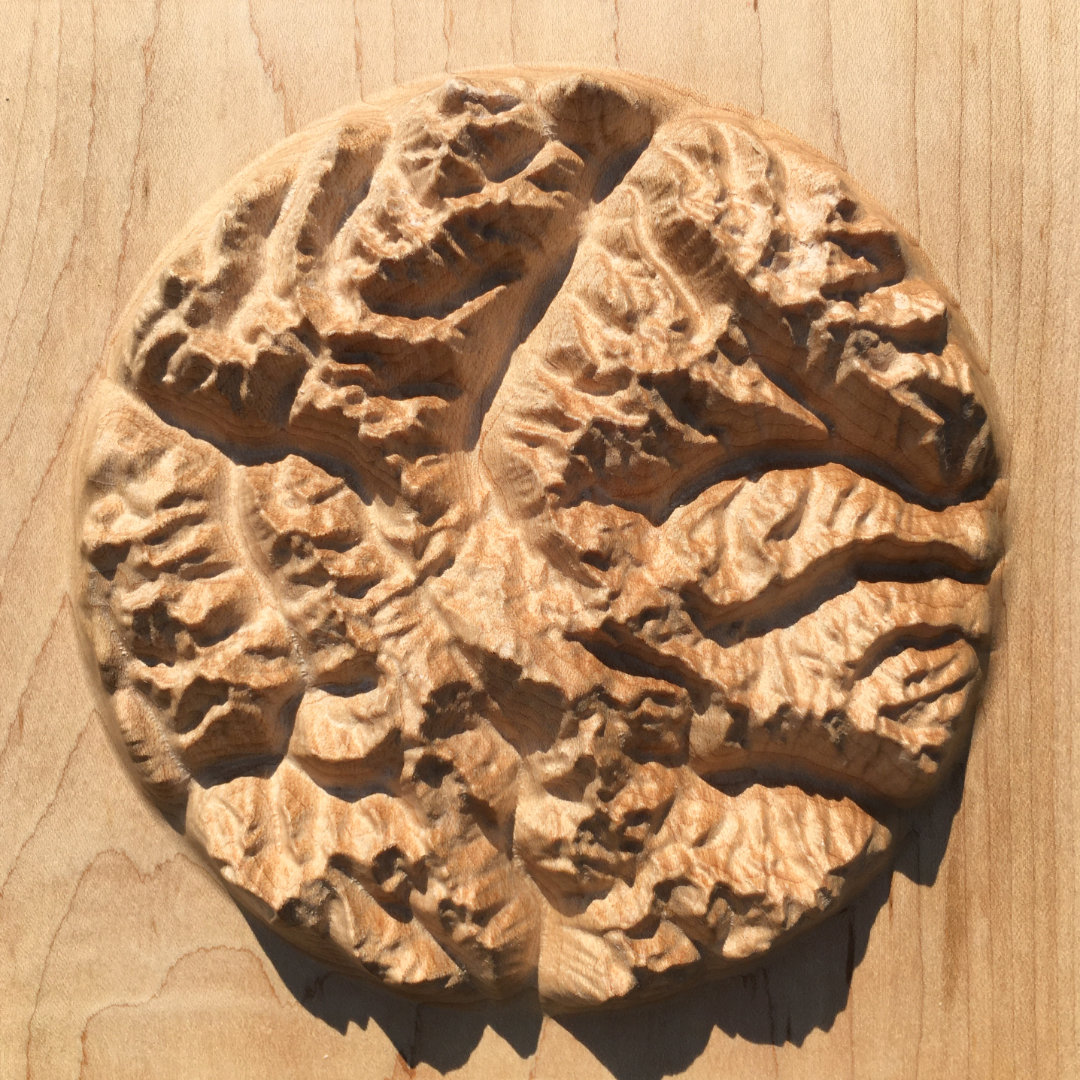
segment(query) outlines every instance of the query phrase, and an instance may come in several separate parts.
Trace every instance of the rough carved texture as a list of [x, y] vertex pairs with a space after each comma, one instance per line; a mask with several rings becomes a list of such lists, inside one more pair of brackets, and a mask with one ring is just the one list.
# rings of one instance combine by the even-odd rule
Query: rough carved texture
[[662, 990], [752, 959], [841, 904], [885, 863], [904, 809], [926, 798], [965, 747], [989, 649], [1004, 493], [989, 428], [985, 387], [959, 319], [908, 244], [834, 167], [769, 127], [632, 79], [504, 74], [471, 78], [340, 114], [282, 144], [240, 176], [167, 254], [124, 318], [88, 431], [82, 492], [83, 618], [118, 731], [152, 797], [173, 814], [245, 905], [309, 950], [419, 996], [466, 999], [536, 989], [548, 1008], [580, 1008]]

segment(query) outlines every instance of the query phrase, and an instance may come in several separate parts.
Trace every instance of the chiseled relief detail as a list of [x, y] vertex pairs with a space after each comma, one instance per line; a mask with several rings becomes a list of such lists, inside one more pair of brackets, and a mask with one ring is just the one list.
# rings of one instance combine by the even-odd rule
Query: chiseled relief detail
[[81, 614], [118, 734], [151, 796], [181, 826], [244, 905], [311, 953], [419, 996], [460, 1000], [532, 990], [549, 1009], [581, 1008], [658, 992], [753, 959], [838, 907], [886, 865], [903, 810], [928, 798], [966, 747], [990, 649], [1005, 490], [987, 419], [987, 386], [961, 322], [911, 244], [827, 162], [761, 122], [703, 106], [639, 79], [524, 72], [472, 77], [339, 114], [286, 141], [244, 172], [169, 251], [124, 316], [87, 428], [79, 502]]

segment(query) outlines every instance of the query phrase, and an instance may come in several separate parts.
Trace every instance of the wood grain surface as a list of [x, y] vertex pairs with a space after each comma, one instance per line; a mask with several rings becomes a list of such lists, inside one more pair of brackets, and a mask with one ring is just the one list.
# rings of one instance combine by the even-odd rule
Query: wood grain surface
[[[186, 1076], [513, 1077], [1069, 1077], [1080, 1071], [1078, 968], [1080, 755], [1074, 747], [1077, 694], [1077, 368], [1073, 345], [1080, 333], [1077, 13], [1073, 0], [986, 3], [736, 0], [707, 4], [650, 0], [242, 3], [8, 1], [0, 66], [0, 371], [0, 801], [1, 1076]], [[544, 1018], [524, 1002], [470, 1009], [412, 1004], [327, 972], [246, 919], [132, 785], [109, 745], [76, 643], [69, 590], [73, 450], [79, 406], [94, 381], [110, 325], [162, 247], [215, 188], [285, 134], [344, 104], [441, 71], [514, 63], [619, 67], [661, 78], [776, 122], [835, 159], [916, 238], [966, 314], [990, 366], [1012, 452], [1004, 633], [966, 771], [919, 821], [891, 879], [762, 969], [663, 1003], [600, 1016]]]

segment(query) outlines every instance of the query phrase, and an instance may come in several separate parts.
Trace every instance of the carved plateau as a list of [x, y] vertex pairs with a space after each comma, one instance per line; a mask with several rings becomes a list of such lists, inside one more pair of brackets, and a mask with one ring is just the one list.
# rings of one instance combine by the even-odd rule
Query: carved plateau
[[581, 1008], [669, 991], [698, 975], [748, 963], [840, 906], [886, 865], [906, 810], [928, 799], [966, 748], [990, 649], [1005, 490], [988, 422], [988, 385], [962, 322], [912, 244], [831, 164], [769, 125], [631, 77], [514, 71], [457, 78], [342, 112], [279, 144], [220, 193], [162, 258], [119, 323], [85, 428], [78, 506], [80, 616], [114, 729], [151, 797], [183, 829], [243, 905], [311, 953], [420, 997], [461, 1000], [534, 992], [549, 1009]]

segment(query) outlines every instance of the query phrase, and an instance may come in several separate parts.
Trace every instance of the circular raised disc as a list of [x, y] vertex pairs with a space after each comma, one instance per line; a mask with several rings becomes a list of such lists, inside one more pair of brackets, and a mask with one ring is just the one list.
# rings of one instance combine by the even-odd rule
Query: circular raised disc
[[455, 1000], [535, 990], [548, 1008], [581, 1008], [654, 992], [750, 961], [848, 899], [886, 861], [900, 810], [926, 799], [965, 746], [987, 659], [1004, 490], [988, 426], [985, 383], [958, 317], [912, 247], [835, 167], [771, 127], [631, 77], [507, 71], [460, 78], [345, 111], [280, 144], [221, 192], [156, 266], [121, 322], [87, 427], [79, 498], [81, 615], [117, 732], [152, 797], [176, 819], [242, 903], [294, 941], [337, 964], [417, 995]]

